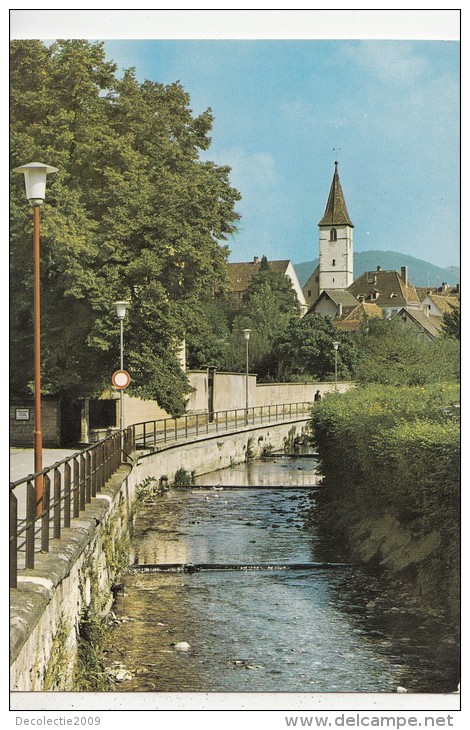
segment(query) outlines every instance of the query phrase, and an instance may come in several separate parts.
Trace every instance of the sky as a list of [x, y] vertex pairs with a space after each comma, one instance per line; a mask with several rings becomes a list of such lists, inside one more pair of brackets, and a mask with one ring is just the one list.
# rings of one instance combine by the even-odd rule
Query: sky
[[[360, 38], [357, 19], [354, 28], [343, 28], [346, 11], [330, 11], [330, 28], [323, 35], [317, 28], [323, 11], [309, 11], [300, 19], [299, 11], [282, 11], [286, 37], [279, 30], [270, 38], [251, 30], [245, 38], [223, 29], [210, 39], [195, 31], [191, 39], [190, 28], [165, 38], [159, 23], [148, 23], [139, 37], [130, 37], [129, 28], [120, 31], [97, 22], [80, 36], [104, 41], [107, 59], [118, 63], [118, 76], [128, 67], [135, 67], [137, 77], [167, 84], [178, 80], [190, 96], [190, 104], [195, 116], [210, 106], [214, 115], [211, 147], [200, 156], [231, 167], [230, 183], [243, 195], [236, 208], [241, 216], [236, 234], [229, 239], [230, 261], [246, 261], [265, 254], [270, 259], [289, 259], [297, 263], [318, 257], [318, 222], [323, 215], [334, 170], [334, 161], [338, 159], [340, 178], [354, 232], [355, 251], [391, 250], [414, 256], [443, 267], [460, 265], [460, 46], [458, 40], [440, 40], [439, 32], [430, 33], [430, 38], [414, 37], [381, 40], [376, 30], [373, 39]], [[287, 20], [307, 20], [294, 37]], [[400, 17], [415, 11], [392, 11], [388, 17], [400, 27]], [[435, 11], [422, 10], [418, 19], [423, 27]], [[50, 17], [43, 34], [57, 29]], [[58, 18], [61, 11], [38, 11]], [[180, 11], [191, 21], [193, 11]], [[275, 11], [247, 11], [267, 14]]]

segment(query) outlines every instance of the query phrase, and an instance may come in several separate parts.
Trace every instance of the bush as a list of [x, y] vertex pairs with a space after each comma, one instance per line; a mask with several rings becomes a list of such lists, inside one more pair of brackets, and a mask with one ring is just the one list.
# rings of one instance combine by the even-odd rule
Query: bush
[[183, 468], [179, 468], [175, 474], [173, 485], [175, 487], [185, 487], [194, 485], [195, 481], [195, 473], [194, 471], [190, 473]]
[[325, 520], [340, 531], [350, 522], [350, 513], [378, 516], [388, 513], [396, 516], [403, 522], [421, 521], [419, 529], [424, 530], [437, 520], [438, 513], [444, 506], [448, 513], [449, 522], [455, 527], [455, 507], [460, 481], [459, 461], [460, 455], [460, 431], [458, 423], [445, 408], [459, 400], [459, 390], [456, 384], [437, 384], [424, 387], [365, 386], [344, 394], [330, 394], [315, 407], [311, 420], [314, 446], [318, 453], [319, 469], [324, 478], [325, 489], [323, 499], [329, 506], [324, 515]]

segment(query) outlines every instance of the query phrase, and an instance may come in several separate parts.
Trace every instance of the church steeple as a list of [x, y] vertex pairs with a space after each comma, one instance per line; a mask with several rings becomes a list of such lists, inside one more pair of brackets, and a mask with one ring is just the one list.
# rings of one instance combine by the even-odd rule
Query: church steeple
[[321, 226], [327, 225], [332, 226], [339, 226], [346, 225], [354, 227], [349, 217], [343, 193], [340, 182], [338, 170], [338, 162], [335, 160], [335, 170], [324, 215], [318, 225]]
[[338, 170], [338, 162], [335, 160], [335, 169], [326, 207], [324, 214], [319, 223], [319, 293], [326, 289], [345, 289], [353, 283], [353, 225], [349, 216], [340, 182]]

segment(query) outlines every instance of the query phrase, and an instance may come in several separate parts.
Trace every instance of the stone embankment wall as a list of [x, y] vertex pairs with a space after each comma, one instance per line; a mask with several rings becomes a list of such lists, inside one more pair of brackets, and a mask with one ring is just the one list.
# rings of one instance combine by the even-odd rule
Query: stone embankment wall
[[10, 591], [11, 632], [10, 643], [11, 691], [71, 691], [75, 689], [75, 671], [79, 636], [84, 622], [94, 616], [104, 615], [109, 611], [112, 601], [112, 589], [122, 570], [127, 566], [129, 542], [137, 488], [146, 478], [166, 476], [171, 483], [177, 470], [182, 468], [199, 475], [244, 461], [248, 450], [256, 456], [267, 444], [277, 449], [282, 447], [286, 439], [301, 435], [306, 425], [306, 419], [263, 427], [248, 427], [237, 433], [202, 437], [194, 442], [167, 447], [153, 453], [136, 452], [133, 467], [123, 465], [102, 491], [72, 524], [70, 528], [64, 529], [60, 540], [52, 540], [50, 553], [36, 555], [35, 569], [19, 571], [18, 588]]

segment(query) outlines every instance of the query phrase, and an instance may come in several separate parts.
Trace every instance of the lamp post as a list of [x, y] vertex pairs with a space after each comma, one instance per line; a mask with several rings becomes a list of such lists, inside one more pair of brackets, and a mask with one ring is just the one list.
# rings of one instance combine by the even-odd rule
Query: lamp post
[[[123, 329], [124, 319], [126, 315], [126, 309], [128, 302], [126, 301], [117, 301], [113, 304], [115, 304], [117, 316], [120, 321], [120, 369], [122, 372], [124, 368], [123, 355], [124, 357]], [[120, 430], [122, 431], [124, 427], [123, 389], [121, 387], [120, 392]]]
[[[33, 249], [34, 271], [34, 389], [35, 411], [34, 442], [34, 470], [36, 474], [42, 472], [42, 435], [41, 412], [41, 363], [40, 340], [41, 333], [40, 328], [40, 218], [39, 209], [45, 199], [46, 181], [47, 174], [58, 172], [57, 168], [37, 162], [33, 162], [16, 168], [12, 171], [24, 174], [26, 196], [33, 209]], [[35, 480], [36, 514], [40, 515], [43, 510], [43, 477], [38, 475]]]
[[334, 340], [333, 344], [335, 359], [335, 391], [337, 391], [337, 359], [339, 344], [339, 342], [335, 341]]
[[248, 425], [248, 417], [249, 395], [249, 384], [248, 380], [249, 374], [249, 343], [250, 337], [252, 330], [247, 328], [242, 330], [244, 337], [246, 345], [246, 360], [245, 383], [245, 424]]

